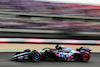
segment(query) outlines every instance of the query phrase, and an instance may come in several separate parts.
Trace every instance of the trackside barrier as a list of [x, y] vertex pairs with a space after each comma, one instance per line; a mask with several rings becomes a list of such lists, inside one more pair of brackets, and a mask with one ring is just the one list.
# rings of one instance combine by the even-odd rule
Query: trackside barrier
[[59, 43], [60, 44], [73, 45], [100, 45], [100, 40], [84, 40], [70, 39], [48, 39], [34, 38], [0, 38], [0, 43], [24, 43], [37, 44], [55, 44]]
[[0, 14], [5, 15], [18, 15], [29, 16], [33, 17], [31, 16], [44, 17], [51, 17], [52, 19], [52, 17], [56, 18], [54, 17], [59, 18], [66, 18], [75, 19], [88, 20], [100, 20], [100, 17], [89, 17], [77, 16], [69, 16], [59, 15], [47, 14], [38, 14], [34, 13], [36, 14], [32, 13], [25, 13], [13, 12], [0, 12]]

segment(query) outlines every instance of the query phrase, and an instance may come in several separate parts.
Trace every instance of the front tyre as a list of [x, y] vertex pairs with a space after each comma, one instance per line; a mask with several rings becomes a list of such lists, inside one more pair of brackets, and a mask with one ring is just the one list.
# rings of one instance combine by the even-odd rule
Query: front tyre
[[90, 59], [90, 54], [87, 52], [83, 52], [82, 54], [81, 52], [80, 59], [82, 62], [88, 62]]
[[30, 55], [31, 60], [37, 62], [41, 60], [42, 56], [42, 54], [40, 52], [36, 51], [34, 53], [33, 51]]

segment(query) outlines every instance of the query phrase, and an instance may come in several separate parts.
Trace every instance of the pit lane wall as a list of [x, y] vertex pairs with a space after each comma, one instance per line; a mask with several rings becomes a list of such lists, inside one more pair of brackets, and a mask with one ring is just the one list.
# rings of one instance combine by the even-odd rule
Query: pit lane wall
[[23, 43], [36, 44], [59, 44], [72, 45], [100, 45], [100, 40], [85, 40], [71, 39], [49, 39], [45, 38], [47, 39], [41, 38], [8, 38], [0, 37], [0, 43]]

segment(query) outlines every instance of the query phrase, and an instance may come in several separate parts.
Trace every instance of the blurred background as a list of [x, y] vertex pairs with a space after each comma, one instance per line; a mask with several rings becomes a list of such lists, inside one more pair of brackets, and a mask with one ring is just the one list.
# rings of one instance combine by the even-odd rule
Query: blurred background
[[59, 3], [46, 1], [28, 0], [0, 0], [0, 37], [13, 38], [35, 38], [52, 39], [70, 39], [87, 40], [100, 40], [100, 6], [92, 5], [79, 4], [73, 3]]

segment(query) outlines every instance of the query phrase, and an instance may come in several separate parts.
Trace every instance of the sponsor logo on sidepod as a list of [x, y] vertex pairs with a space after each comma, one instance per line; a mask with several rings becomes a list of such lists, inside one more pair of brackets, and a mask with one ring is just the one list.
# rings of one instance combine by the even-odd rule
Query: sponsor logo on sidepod
[[70, 56], [71, 55], [67, 54], [60, 53], [59, 56], [60, 57], [66, 58]]

